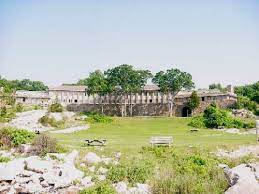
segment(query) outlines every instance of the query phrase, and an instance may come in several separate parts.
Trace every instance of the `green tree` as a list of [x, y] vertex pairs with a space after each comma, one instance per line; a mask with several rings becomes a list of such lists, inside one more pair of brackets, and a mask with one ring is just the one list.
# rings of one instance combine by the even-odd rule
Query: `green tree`
[[[121, 107], [121, 113], [122, 117], [127, 115], [127, 111], [126, 110], [127, 104], [130, 104], [130, 115], [132, 115], [132, 93], [134, 93], [140, 91], [146, 83], [148, 79], [152, 77], [152, 75], [150, 71], [146, 70], [136, 70], [130, 65], [125, 64], [109, 69], [104, 73], [110, 86], [110, 87], [114, 93], [119, 94], [121, 98], [121, 103], [123, 100], [124, 104], [125, 105]], [[130, 99], [127, 97], [130, 96]]]
[[187, 107], [192, 111], [199, 106], [200, 102], [200, 100], [199, 96], [198, 96], [196, 91], [193, 91], [190, 97], [190, 98], [187, 103]]
[[173, 69], [170, 69], [165, 72], [161, 71], [157, 73], [156, 74], [153, 79], [152, 78], [153, 83], [157, 84], [162, 92], [167, 94], [168, 96], [168, 102], [169, 112], [169, 116], [173, 116], [172, 115], [174, 100], [177, 94], [183, 89], [190, 89], [194, 87], [194, 83], [193, 83], [191, 74], [184, 72], [183, 72], [178, 69], [177, 69], [171, 68]]
[[104, 75], [100, 70], [97, 70], [91, 73], [90, 74], [88, 78], [84, 79], [84, 81], [80, 80], [79, 82], [84, 83], [87, 87], [87, 91], [88, 95], [93, 95], [98, 94], [101, 100], [102, 113], [103, 115], [103, 108], [104, 96], [110, 93], [111, 93], [110, 85], [109, 85], [107, 80]]

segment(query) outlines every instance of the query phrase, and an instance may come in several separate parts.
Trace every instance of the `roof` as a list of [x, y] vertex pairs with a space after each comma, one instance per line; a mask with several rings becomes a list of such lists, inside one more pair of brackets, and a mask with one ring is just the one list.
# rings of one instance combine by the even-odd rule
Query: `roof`
[[153, 84], [154, 85], [145, 85], [143, 88], [144, 91], [150, 91], [154, 90], [155, 91], [160, 90], [160, 89], [157, 85]]
[[49, 91], [72, 91], [77, 92], [75, 91], [81, 92], [79, 91], [83, 92], [86, 91], [87, 87], [86, 86], [78, 85], [62, 85], [60, 86], [55, 87], [51, 87], [50, 86]]
[[25, 97], [30, 98], [48, 98], [48, 99], [50, 98], [48, 92], [46, 91], [32, 91], [18, 90], [17, 92], [16, 90], [15, 97], [22, 97], [20, 98], [24, 97], [27, 98]]

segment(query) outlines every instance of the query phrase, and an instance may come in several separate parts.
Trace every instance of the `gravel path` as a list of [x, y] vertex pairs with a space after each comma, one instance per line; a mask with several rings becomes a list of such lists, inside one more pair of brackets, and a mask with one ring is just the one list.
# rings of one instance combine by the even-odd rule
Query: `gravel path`
[[46, 114], [47, 110], [31, 110], [33, 111], [29, 111], [18, 113], [17, 112], [17, 117], [12, 120], [8, 125], [14, 127], [21, 129], [25, 129], [29, 131], [33, 131], [33, 132], [37, 130], [39, 131], [43, 131], [50, 130], [50, 128], [44, 126], [38, 122], [39, 119]]

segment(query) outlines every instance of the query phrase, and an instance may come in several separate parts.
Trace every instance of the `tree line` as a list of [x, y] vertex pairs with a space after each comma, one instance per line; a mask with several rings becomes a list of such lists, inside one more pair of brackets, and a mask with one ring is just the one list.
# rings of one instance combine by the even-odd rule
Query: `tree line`
[[[170, 69], [163, 71], [158, 72], [154, 75], [148, 70], [140, 70], [135, 68], [131, 65], [124, 64], [111, 68], [105, 71], [97, 70], [90, 73], [88, 77], [83, 79], [79, 80], [77, 84], [81, 85], [85, 85], [88, 87], [87, 91], [89, 95], [93, 95], [97, 94], [102, 101], [106, 95], [112, 94], [116, 94], [116, 97], [121, 99], [122, 104], [121, 111], [121, 116], [127, 116], [127, 107], [129, 104], [129, 113], [132, 117], [133, 102], [132, 104], [132, 96], [133, 94], [141, 91], [146, 84], [149, 79], [160, 88], [160, 91], [167, 95], [168, 103], [169, 115], [172, 116], [173, 107], [174, 103], [174, 99], [179, 92], [184, 89], [190, 89], [194, 87], [191, 74], [187, 73], [175, 68]], [[103, 105], [102, 107], [102, 113], [103, 111]]]
[[3, 88], [4, 92], [7, 93], [11, 93], [18, 90], [38, 91], [46, 91], [48, 88], [43, 82], [39, 81], [33, 81], [29, 79], [17, 80], [8, 80], [0, 76], [0, 88]]

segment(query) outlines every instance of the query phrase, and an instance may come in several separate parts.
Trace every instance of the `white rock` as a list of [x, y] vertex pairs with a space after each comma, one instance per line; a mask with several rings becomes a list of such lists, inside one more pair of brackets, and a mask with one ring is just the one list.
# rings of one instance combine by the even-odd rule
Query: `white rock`
[[10, 181], [14, 179], [16, 175], [20, 174], [24, 169], [24, 159], [22, 158], [18, 158], [20, 159], [15, 159], [4, 164], [0, 165], [0, 181], [4, 180], [6, 181]]
[[142, 193], [145, 194], [150, 193], [150, 186], [146, 184], [143, 184], [137, 183], [137, 187], [139, 192], [142, 194]]
[[94, 172], [95, 170], [95, 166], [92, 166], [88, 168], [90, 172]]
[[107, 157], [101, 159], [101, 160], [105, 165], [109, 165], [112, 161], [112, 158], [105, 158]]
[[123, 194], [127, 192], [127, 184], [126, 183], [122, 181], [123, 182], [118, 182], [118, 183], [114, 185], [115, 189], [118, 194]]
[[92, 152], [90, 152], [86, 154], [85, 158], [84, 158], [87, 163], [90, 164], [95, 164], [101, 162], [101, 158], [99, 156]]
[[106, 178], [106, 176], [104, 175], [99, 175], [98, 178], [99, 181], [104, 181]]
[[46, 172], [50, 170], [54, 167], [54, 163], [53, 161], [49, 161], [43, 160], [37, 156], [32, 156], [28, 158], [25, 161], [27, 169], [27, 170], [32, 171], [38, 173], [42, 173]]
[[85, 187], [89, 187], [93, 185], [92, 178], [91, 176], [87, 176], [89, 177], [85, 177], [81, 180], [81, 184]]
[[86, 164], [85, 163], [81, 163], [80, 166], [81, 167], [86, 167]]
[[228, 189], [225, 193], [227, 194], [246, 193], [259, 193], [259, 185], [255, 177], [255, 175], [251, 168], [249, 167], [245, 164], [241, 164], [229, 170], [227, 174], [229, 178], [231, 183], [233, 186]]
[[114, 157], [118, 160], [120, 160], [122, 154], [120, 153], [122, 152], [119, 152], [115, 153]]
[[108, 171], [108, 169], [102, 167], [101, 166], [98, 170], [99, 173], [103, 175], [107, 173]]

